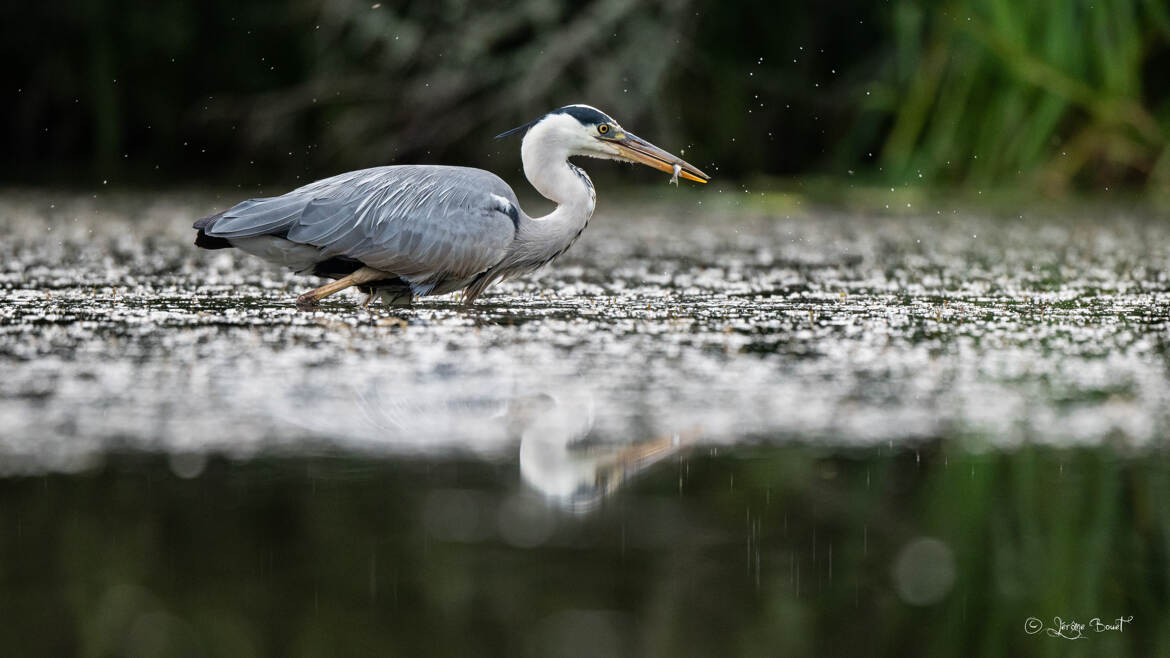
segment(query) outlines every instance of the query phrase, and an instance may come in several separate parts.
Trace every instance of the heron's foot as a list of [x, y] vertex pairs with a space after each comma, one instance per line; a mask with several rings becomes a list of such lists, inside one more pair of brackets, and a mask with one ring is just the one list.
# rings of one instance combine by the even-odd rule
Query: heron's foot
[[302, 311], [311, 311], [319, 308], [319, 299], [315, 293], [315, 291], [309, 291], [299, 296], [296, 301], [296, 307]]

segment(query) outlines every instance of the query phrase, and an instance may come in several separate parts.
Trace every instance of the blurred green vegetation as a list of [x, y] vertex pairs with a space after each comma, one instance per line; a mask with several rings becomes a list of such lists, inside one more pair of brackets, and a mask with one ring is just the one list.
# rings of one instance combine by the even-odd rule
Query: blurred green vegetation
[[[267, 459], [245, 463], [214, 461], [193, 481], [174, 476], [163, 458], [117, 457], [96, 472], [1, 480], [0, 641], [24, 655], [135, 656], [367, 655], [648, 656], [1155, 656], [1170, 653], [1168, 477], [1164, 455], [1123, 456], [1111, 447], [1060, 449], [1030, 446], [1007, 452], [971, 453], [950, 442], [925, 442], [916, 449], [834, 450], [794, 444], [665, 462], [585, 517], [551, 511], [520, 546], [505, 531], [507, 511], [521, 495], [515, 463], [450, 460]], [[1029, 616], [1049, 625], [1055, 616], [1082, 621], [1134, 617], [1122, 632], [1095, 633], [1075, 642], [1023, 630]], [[924, 538], [943, 549], [931, 559], [905, 560], [910, 548]]]
[[1170, 182], [1170, 152], [1165, 149], [1170, 119], [1165, 68], [1170, 62], [1170, 11], [1157, 0], [1015, 3], [1004, 0], [971, 0], [941, 4], [930, 12], [912, 4], [902, 4], [893, 12], [897, 49], [894, 64], [900, 84], [898, 101], [889, 106], [895, 121], [883, 145], [882, 160], [893, 175], [992, 184], [1021, 175], [1050, 190], [1060, 190], [1074, 183], [1089, 185], [1128, 183], [1166, 187]]
[[1016, 2], [1005, 0], [791, 3], [696, 0], [519, 0], [515, 2], [320, 0], [180, 3], [125, 0], [68, 0], [63, 3], [13, 3], [0, 14], [10, 102], [0, 104], [0, 175], [10, 181], [132, 184], [199, 182], [253, 186], [264, 182], [306, 180], [347, 169], [396, 162], [449, 162], [513, 172], [519, 162], [515, 142], [491, 142], [491, 136], [559, 105], [582, 101], [604, 108], [629, 127], [730, 181], [765, 176], [859, 178], [875, 184], [1014, 187], [1056, 195], [1071, 190], [1127, 189], [1163, 193], [1170, 188], [1170, 75], [1170, 11], [1161, 0], [1099, 0]]

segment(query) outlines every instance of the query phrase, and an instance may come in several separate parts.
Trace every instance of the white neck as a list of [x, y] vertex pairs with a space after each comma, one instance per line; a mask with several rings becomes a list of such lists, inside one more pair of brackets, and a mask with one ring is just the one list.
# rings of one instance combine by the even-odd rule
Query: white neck
[[556, 209], [544, 217], [530, 219], [521, 223], [517, 239], [519, 254], [525, 261], [543, 264], [568, 248], [584, 228], [594, 211], [595, 195], [592, 185], [585, 173], [568, 162], [568, 157], [572, 154], [570, 145], [546, 122], [542, 122], [528, 131], [523, 141], [521, 152], [524, 171], [528, 180], [539, 193], [557, 204]]

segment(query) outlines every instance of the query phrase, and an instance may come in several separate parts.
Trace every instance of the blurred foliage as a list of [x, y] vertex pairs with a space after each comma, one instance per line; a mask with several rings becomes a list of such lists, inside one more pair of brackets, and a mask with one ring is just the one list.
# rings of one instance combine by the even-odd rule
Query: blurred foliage
[[519, 0], [515, 2], [320, 0], [179, 3], [124, 0], [69, 0], [62, 4], [11, 4], [0, 11], [10, 102], [0, 105], [5, 147], [0, 153], [0, 174], [11, 180], [97, 182], [229, 181], [242, 185], [319, 177], [339, 170], [393, 162], [449, 162], [513, 171], [519, 162], [515, 142], [491, 142], [491, 136], [560, 105], [584, 101], [608, 111], [633, 130], [685, 156], [723, 179], [819, 174], [888, 183], [1005, 184], [1056, 192], [1109, 185], [1162, 190], [1170, 181], [1170, 78], [1160, 74], [1170, 63], [1170, 10], [1159, 0], [1038, 1], [968, 0], [873, 3], [839, 0], [803, 6], [752, 0], [729, 5], [711, 0]]
[[887, 108], [896, 120], [883, 146], [883, 162], [893, 175], [908, 178], [917, 173], [927, 178], [988, 184], [1023, 175], [1054, 191], [1078, 181], [1087, 185], [1125, 183], [1170, 185], [1170, 152], [1166, 148], [1167, 129], [1170, 125], [1170, 83], [1160, 72], [1170, 63], [1170, 17], [1166, 5], [1156, 0], [1110, 0], [1092, 3], [1049, 0], [1019, 4], [1005, 0], [965, 0], [926, 7], [909, 3], [898, 5], [892, 13], [896, 48], [893, 64], [900, 94]]
[[[1026, 446], [1014, 451], [971, 454], [950, 442], [925, 443], [912, 450], [861, 449], [838, 452], [794, 444], [666, 462], [588, 516], [533, 512], [514, 517], [518, 480], [515, 464], [452, 460], [269, 459], [243, 463], [213, 462], [193, 481], [173, 475], [165, 459], [114, 458], [98, 472], [0, 480], [0, 583], [0, 641], [24, 655], [87, 656], [493, 656], [1160, 656], [1170, 651], [1168, 478], [1165, 456], [1125, 457], [1108, 447], [1061, 450]], [[1132, 618], [1123, 632], [1095, 633], [1077, 642], [1024, 631], [1026, 618]], [[910, 548], [925, 538], [943, 549], [933, 560], [905, 560]], [[508, 535], [518, 518], [545, 530]]]

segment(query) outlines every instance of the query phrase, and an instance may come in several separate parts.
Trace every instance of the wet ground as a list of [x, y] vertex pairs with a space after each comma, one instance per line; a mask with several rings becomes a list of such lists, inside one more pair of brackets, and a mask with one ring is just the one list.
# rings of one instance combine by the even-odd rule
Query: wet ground
[[[430, 627], [492, 637], [481, 649], [499, 655], [704, 655], [724, 646], [744, 655], [934, 655], [967, 655], [974, 637], [990, 654], [1069, 655], [1067, 640], [1024, 631], [1026, 618], [1138, 616], [1131, 630], [1095, 633], [1077, 651], [1153, 655], [1169, 641], [1164, 623], [1170, 530], [1162, 452], [1170, 418], [1170, 219], [1091, 205], [1063, 212], [988, 213], [938, 206], [913, 214], [813, 209], [763, 198], [671, 190], [648, 201], [605, 202], [574, 249], [539, 276], [496, 286], [469, 310], [454, 298], [424, 299], [412, 309], [361, 308], [357, 292], [303, 313], [292, 302], [316, 281], [285, 274], [240, 252], [195, 250], [189, 222], [236, 199], [196, 193], [141, 195], [17, 191], [0, 194], [0, 503], [8, 560], [3, 580], [71, 632], [53, 636], [67, 649], [88, 655], [171, 654], [190, 637], [224, 632], [236, 640], [201, 645], [192, 655], [321, 655], [311, 647], [419, 655]], [[433, 653], [467, 656], [468, 644], [447, 636]], [[218, 597], [234, 586], [251, 593], [254, 609]], [[292, 615], [307, 636], [282, 636], [280, 620]], [[705, 644], [694, 636], [705, 620], [719, 626]]]

